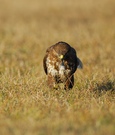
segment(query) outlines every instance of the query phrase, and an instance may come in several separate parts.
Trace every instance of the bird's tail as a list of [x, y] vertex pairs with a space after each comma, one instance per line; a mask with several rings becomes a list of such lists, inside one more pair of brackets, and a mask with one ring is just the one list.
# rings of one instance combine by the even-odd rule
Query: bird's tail
[[78, 58], [77, 57], [78, 63], [78, 64], [77, 68], [82, 69], [83, 68], [83, 64], [81, 60]]

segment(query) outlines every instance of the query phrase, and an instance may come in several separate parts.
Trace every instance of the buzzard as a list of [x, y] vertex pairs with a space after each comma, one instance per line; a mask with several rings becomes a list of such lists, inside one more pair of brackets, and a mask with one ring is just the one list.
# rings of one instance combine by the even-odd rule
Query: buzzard
[[49, 87], [52, 88], [57, 88], [58, 85], [56, 84], [63, 83], [64, 85], [64, 89], [71, 89], [74, 85], [74, 74], [77, 69], [78, 68], [82, 68], [83, 66], [83, 65], [80, 59], [77, 57], [75, 49], [71, 47], [68, 43], [64, 42], [59, 42], [54, 45], [53, 45], [46, 50], [46, 52], [45, 56], [43, 60], [43, 64], [44, 70], [46, 74], [48, 77], [47, 82]]

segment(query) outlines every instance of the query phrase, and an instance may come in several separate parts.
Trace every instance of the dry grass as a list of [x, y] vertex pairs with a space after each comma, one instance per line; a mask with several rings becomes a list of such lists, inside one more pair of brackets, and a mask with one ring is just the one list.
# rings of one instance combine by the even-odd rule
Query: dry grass
[[[62, 0], [51, 0], [47, 1], [43, 0], [10, 0], [12, 1], [4, 0], [5, 1], [0, 0], [0, 135], [85, 135], [102, 135], [106, 134], [111, 135], [115, 135], [115, 54], [115, 0], [79, 0], [81, 1], [75, 0], [68, 1]], [[46, 48], [59, 41], [65, 41], [72, 45], [77, 51], [78, 55], [84, 63], [84, 70], [78, 70], [75, 75], [75, 86], [71, 91], [59, 90], [58, 91], [47, 88], [46, 81], [46, 76], [43, 70], [42, 61]]]

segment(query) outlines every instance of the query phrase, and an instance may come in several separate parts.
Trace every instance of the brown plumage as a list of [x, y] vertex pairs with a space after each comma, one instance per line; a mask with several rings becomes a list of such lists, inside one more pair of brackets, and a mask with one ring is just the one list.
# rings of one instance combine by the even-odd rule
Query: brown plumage
[[64, 42], [59, 42], [54, 45], [53, 45], [46, 50], [46, 54], [43, 60], [43, 65], [45, 73], [48, 75], [48, 79], [47, 82], [49, 87], [54, 88], [56, 87], [58, 83], [63, 83], [65, 89], [69, 89], [73, 87], [74, 83], [74, 74], [77, 68], [82, 68], [82, 63], [78, 57], [77, 57], [75, 49], [73, 48], [68, 44]]

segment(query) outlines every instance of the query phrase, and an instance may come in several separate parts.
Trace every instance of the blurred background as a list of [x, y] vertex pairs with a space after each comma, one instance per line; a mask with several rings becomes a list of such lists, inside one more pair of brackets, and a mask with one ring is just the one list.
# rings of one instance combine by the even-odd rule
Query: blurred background
[[[115, 98], [114, 94], [115, 86], [115, 0], [40, 0], [0, 0], [0, 128], [0, 135], [13, 135], [11, 134], [20, 135], [25, 134], [29, 135], [34, 134], [49, 135], [53, 134], [57, 135], [61, 134], [66, 135], [72, 135], [77, 133], [80, 135], [84, 134], [89, 135], [101, 135], [106, 134], [111, 135], [115, 135]], [[67, 92], [62, 90], [63, 91], [48, 90], [46, 82], [46, 76], [43, 70], [42, 62], [46, 49], [60, 40], [66, 42], [76, 49], [78, 57], [82, 60], [84, 66], [83, 70], [78, 70], [75, 74], [75, 86], [71, 91]]]
[[[30, 65], [34, 66], [37, 64], [42, 64], [41, 59], [43, 56], [47, 47], [59, 41], [64, 41], [68, 43], [74, 47], [78, 52], [86, 65], [87, 63], [92, 64], [101, 61], [101, 66], [110, 64], [114, 67], [112, 60], [114, 56], [115, 38], [115, 1], [113, 0], [82, 0], [73, 0], [69, 1], [63, 0], [48, 0], [50, 1], [42, 0], [9, 0], [11, 1], [5, 0], [0, 0], [0, 65], [11, 66], [16, 66], [16, 64], [19, 66]], [[109, 59], [109, 62], [106, 60]]]
[[[73, 46], [78, 50], [80, 49], [80, 54], [85, 52], [85, 56], [87, 56], [91, 59], [93, 59], [89, 56], [96, 52], [98, 57], [100, 58], [105, 56], [104, 52], [104, 48], [107, 48], [108, 58], [112, 57], [112, 53], [114, 55], [113, 49], [111, 49], [115, 43], [115, 15], [114, 17], [115, 11], [115, 1], [113, 0], [84, 0], [72, 0], [67, 2], [66, 0], [48, 0], [50, 1], [42, 0], [9, 0], [11, 1], [5, 0], [0, 0], [0, 56], [8, 47], [8, 52], [5, 53], [10, 53], [10, 50], [14, 52], [14, 56], [17, 50], [19, 54], [19, 50], [28, 51], [31, 58], [37, 53], [39, 57], [42, 50], [44, 52], [47, 47], [59, 41], [63, 41], [67, 42]], [[87, 57], [82, 56], [84, 60]], [[99, 56], [103, 54], [103, 56]]]

